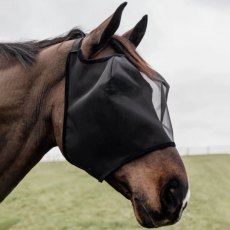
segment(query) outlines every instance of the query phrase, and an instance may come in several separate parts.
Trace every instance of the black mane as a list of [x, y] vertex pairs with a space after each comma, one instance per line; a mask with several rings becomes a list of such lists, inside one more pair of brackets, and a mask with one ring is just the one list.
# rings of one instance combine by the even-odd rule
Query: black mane
[[5, 55], [3, 56], [10, 57], [8, 56], [14, 57], [23, 65], [30, 65], [35, 62], [36, 56], [42, 49], [43, 49], [52, 45], [60, 43], [69, 40], [75, 39], [81, 37], [84, 33], [80, 30], [78, 28], [74, 28], [68, 33], [64, 35], [50, 39], [39, 41], [34, 40], [25, 42], [13, 43], [0, 43], [0, 55]]

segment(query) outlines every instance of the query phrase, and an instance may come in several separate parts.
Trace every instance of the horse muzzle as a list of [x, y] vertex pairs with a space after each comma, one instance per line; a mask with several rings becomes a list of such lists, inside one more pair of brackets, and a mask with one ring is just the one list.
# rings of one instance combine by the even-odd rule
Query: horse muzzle
[[131, 198], [132, 203], [137, 221], [144, 227], [149, 228], [155, 228], [174, 224], [179, 221], [185, 208], [186, 209], [190, 194], [189, 188], [186, 193], [182, 192], [184, 189], [174, 181], [172, 181], [163, 188], [159, 197], [159, 208], [157, 211], [155, 205], [151, 205], [151, 199], [146, 198], [144, 195], [136, 195]]

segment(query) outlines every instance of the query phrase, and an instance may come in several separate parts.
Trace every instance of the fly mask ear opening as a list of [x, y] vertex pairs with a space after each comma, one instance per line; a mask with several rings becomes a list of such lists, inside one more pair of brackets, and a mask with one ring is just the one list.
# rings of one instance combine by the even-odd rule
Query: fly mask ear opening
[[117, 8], [115, 12], [95, 29], [88, 34], [87, 34], [82, 43], [81, 50], [82, 50], [82, 54], [84, 58], [88, 58], [101, 49], [107, 44], [120, 25], [121, 18], [123, 10], [127, 4], [127, 2], [124, 2]]
[[136, 25], [135, 27], [128, 31], [124, 34], [122, 36], [128, 39], [132, 42], [135, 47], [137, 47], [143, 38], [145, 34], [147, 26], [148, 18], [148, 17], [146, 14]]

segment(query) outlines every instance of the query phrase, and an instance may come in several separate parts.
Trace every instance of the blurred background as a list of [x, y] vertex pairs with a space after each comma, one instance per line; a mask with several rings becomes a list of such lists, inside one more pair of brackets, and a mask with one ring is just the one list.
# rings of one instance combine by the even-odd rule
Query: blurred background
[[[168, 103], [174, 131], [175, 142], [182, 155], [230, 153], [230, 5], [230, 0], [129, 0], [128, 5], [124, 11], [118, 34], [122, 34], [131, 28], [140, 20], [143, 15], [148, 14], [149, 20], [146, 35], [138, 48], [139, 52], [149, 64], [165, 78], [171, 86]], [[55, 161], [54, 164], [47, 163], [39, 166], [26, 179], [0, 209], [0, 230], [15, 229], [43, 229], [98, 229], [118, 229], [140, 229], [133, 218], [131, 206], [114, 208], [119, 202], [123, 203], [123, 198], [117, 197], [109, 189], [99, 190], [96, 182], [84, 174], [86, 178], [76, 192], [76, 188], [70, 187], [80, 177], [84, 177], [80, 171], [75, 174], [75, 169], [63, 163], [56, 161], [63, 160], [58, 149], [54, 148], [42, 161]], [[85, 32], [89, 32], [102, 22], [106, 18], [112, 14], [122, 0], [97, 0], [93, 1], [87, 0], [50, 0], [42, 1], [22, 0], [0, 0], [0, 41], [21, 41], [33, 39], [44, 39], [62, 34], [77, 26]], [[229, 206], [230, 202], [229, 171], [229, 155], [213, 155], [192, 157], [188, 156], [184, 158], [191, 180], [193, 195], [191, 206], [191, 211], [180, 226], [172, 229], [229, 229], [230, 223]], [[92, 198], [97, 204], [111, 201], [108, 195], [103, 195], [105, 190], [113, 197], [115, 203], [108, 203], [115, 209], [107, 216], [108, 211], [103, 205], [99, 209], [89, 211], [86, 204], [78, 204], [85, 213], [83, 216], [69, 204], [74, 201], [68, 197], [74, 194], [78, 197], [88, 196], [85, 200]], [[109, 220], [119, 216], [131, 221], [131, 225], [126, 227], [127, 220]], [[75, 210], [78, 216], [70, 221], [71, 210]], [[64, 176], [63, 172], [74, 176], [71, 181]], [[55, 188], [53, 193], [45, 194], [50, 187]], [[58, 204], [62, 200], [66, 206], [62, 208]], [[96, 190], [95, 194], [86, 193], [92, 189]], [[33, 180], [39, 181], [36, 185], [30, 185]], [[31, 216], [27, 213], [29, 208], [33, 210]], [[50, 165], [53, 165], [54, 171], [50, 172]], [[96, 216], [100, 219], [92, 220], [92, 216]], [[58, 196], [65, 193], [65, 199]], [[47, 195], [40, 197], [37, 196], [42, 193]], [[94, 187], [85, 187], [87, 183]], [[46, 214], [41, 214], [44, 210], [48, 210]], [[35, 213], [35, 206], [40, 208]], [[25, 216], [28, 222], [24, 223]], [[70, 189], [66, 191], [63, 186]], [[62, 166], [64, 171], [59, 171]], [[38, 218], [37, 223], [34, 216]], [[36, 196], [31, 198], [31, 194]], [[69, 200], [65, 200], [67, 196]], [[56, 206], [52, 206], [55, 202]]]

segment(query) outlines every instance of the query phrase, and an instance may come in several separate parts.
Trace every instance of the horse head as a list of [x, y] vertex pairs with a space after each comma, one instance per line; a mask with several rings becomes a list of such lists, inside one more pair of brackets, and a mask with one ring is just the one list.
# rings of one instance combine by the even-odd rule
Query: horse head
[[[104, 178], [108, 183], [127, 198], [131, 200], [136, 217], [140, 224], [145, 227], [157, 227], [172, 224], [176, 222], [180, 219], [181, 215], [187, 204], [189, 196], [189, 188], [185, 168], [177, 150], [174, 146], [167, 146], [156, 149], [123, 164]], [[148, 67], [142, 58], [136, 53], [135, 49], [141, 41], [145, 33], [147, 25], [147, 16], [144, 16], [136, 26], [121, 36], [114, 35], [119, 26], [123, 9], [127, 3], [123, 3], [118, 8], [113, 15], [107, 19], [95, 29], [85, 36], [81, 42], [81, 55], [84, 60], [99, 60], [115, 54], [118, 52], [125, 54], [128, 59], [141, 71], [153, 78], [158, 78], [157, 73]], [[136, 135], [140, 137], [143, 134], [136, 129]]]

